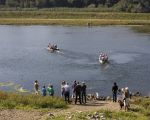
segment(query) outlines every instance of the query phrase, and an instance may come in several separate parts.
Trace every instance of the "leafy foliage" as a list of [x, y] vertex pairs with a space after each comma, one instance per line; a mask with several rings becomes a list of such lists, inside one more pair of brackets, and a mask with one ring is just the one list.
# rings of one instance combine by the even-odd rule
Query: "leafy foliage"
[[9, 7], [13, 7], [17, 9], [20, 8], [43, 8], [60, 7], [71, 7], [82, 8], [86, 7], [93, 6], [96, 8], [100, 6], [104, 6], [104, 7], [108, 8], [112, 7], [119, 11], [132, 12], [150, 12], [150, 0], [0, 0], [0, 6], [3, 6], [3, 8]]

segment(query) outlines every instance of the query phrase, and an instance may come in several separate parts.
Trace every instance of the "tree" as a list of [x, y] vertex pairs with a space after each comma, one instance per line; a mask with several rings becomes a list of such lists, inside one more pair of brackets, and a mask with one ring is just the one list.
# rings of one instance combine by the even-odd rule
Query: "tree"
[[5, 2], [7, 1], [3, 0], [0, 0], [0, 5], [5, 5]]
[[18, 7], [19, 6], [19, 2], [21, 1], [18, 0], [6, 0], [6, 4], [5, 2], [6, 6], [11, 7]]

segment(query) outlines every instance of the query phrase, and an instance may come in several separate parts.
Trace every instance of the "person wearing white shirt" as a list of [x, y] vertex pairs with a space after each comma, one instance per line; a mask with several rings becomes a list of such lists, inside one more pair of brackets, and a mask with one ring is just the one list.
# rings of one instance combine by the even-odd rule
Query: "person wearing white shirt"
[[65, 84], [63, 88], [64, 90], [65, 101], [69, 103], [70, 93], [70, 87], [68, 83], [66, 83], [66, 86]]

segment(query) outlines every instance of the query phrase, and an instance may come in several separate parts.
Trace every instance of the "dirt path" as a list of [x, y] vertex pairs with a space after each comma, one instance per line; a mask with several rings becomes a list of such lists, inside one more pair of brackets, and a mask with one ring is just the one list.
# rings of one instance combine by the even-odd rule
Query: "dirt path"
[[0, 120], [37, 120], [41, 119], [43, 115], [42, 114], [42, 113], [37, 110], [25, 111], [27, 110], [19, 110], [14, 109], [10, 110], [0, 110]]
[[101, 109], [108, 110], [106, 109], [114, 111], [119, 111], [119, 107], [118, 103], [114, 103], [109, 101], [91, 101], [86, 104], [80, 105], [81, 104], [74, 105], [76, 104], [69, 105], [69, 108], [64, 110], [60, 110], [56, 111], [57, 112], [53, 114], [57, 114], [55, 115], [60, 114], [62, 113], [63, 115], [66, 111], [66, 113], [69, 112], [73, 113], [76, 112], [86, 112], [91, 111], [89, 112], [96, 111]]
[[38, 110], [29, 110], [31, 111], [19, 110], [14, 109], [12, 110], [0, 110], [0, 120], [44, 120], [44, 117], [45, 119], [47, 115], [51, 113], [56, 116], [59, 115], [63, 114], [64, 115], [70, 113], [80, 112], [84, 112], [91, 111], [89, 112], [96, 111], [102, 109], [108, 110], [119, 111], [119, 107], [118, 103], [115, 103], [107, 101], [92, 101], [88, 102], [86, 105], [82, 105], [76, 104], [78, 105], [71, 104], [68, 109], [50, 109], [48, 112], [44, 113]]

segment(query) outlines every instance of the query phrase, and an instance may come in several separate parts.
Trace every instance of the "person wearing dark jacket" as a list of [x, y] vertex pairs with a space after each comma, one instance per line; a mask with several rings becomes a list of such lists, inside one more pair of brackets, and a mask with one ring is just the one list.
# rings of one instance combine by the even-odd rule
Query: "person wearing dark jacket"
[[82, 99], [82, 103], [86, 103], [86, 86], [85, 82], [83, 82], [81, 83], [83, 84], [81, 88], [82, 94], [81, 92]]
[[118, 87], [115, 81], [114, 84], [112, 88], [113, 96], [113, 102], [116, 102], [117, 100], [117, 95]]
[[43, 86], [42, 91], [42, 95], [45, 96], [46, 96], [47, 90], [46, 92], [46, 88], [47, 87]]
[[81, 101], [81, 85], [78, 83], [80, 82], [78, 82], [75, 88], [75, 105], [77, 103], [78, 97], [79, 99], [80, 104], [82, 104]]

